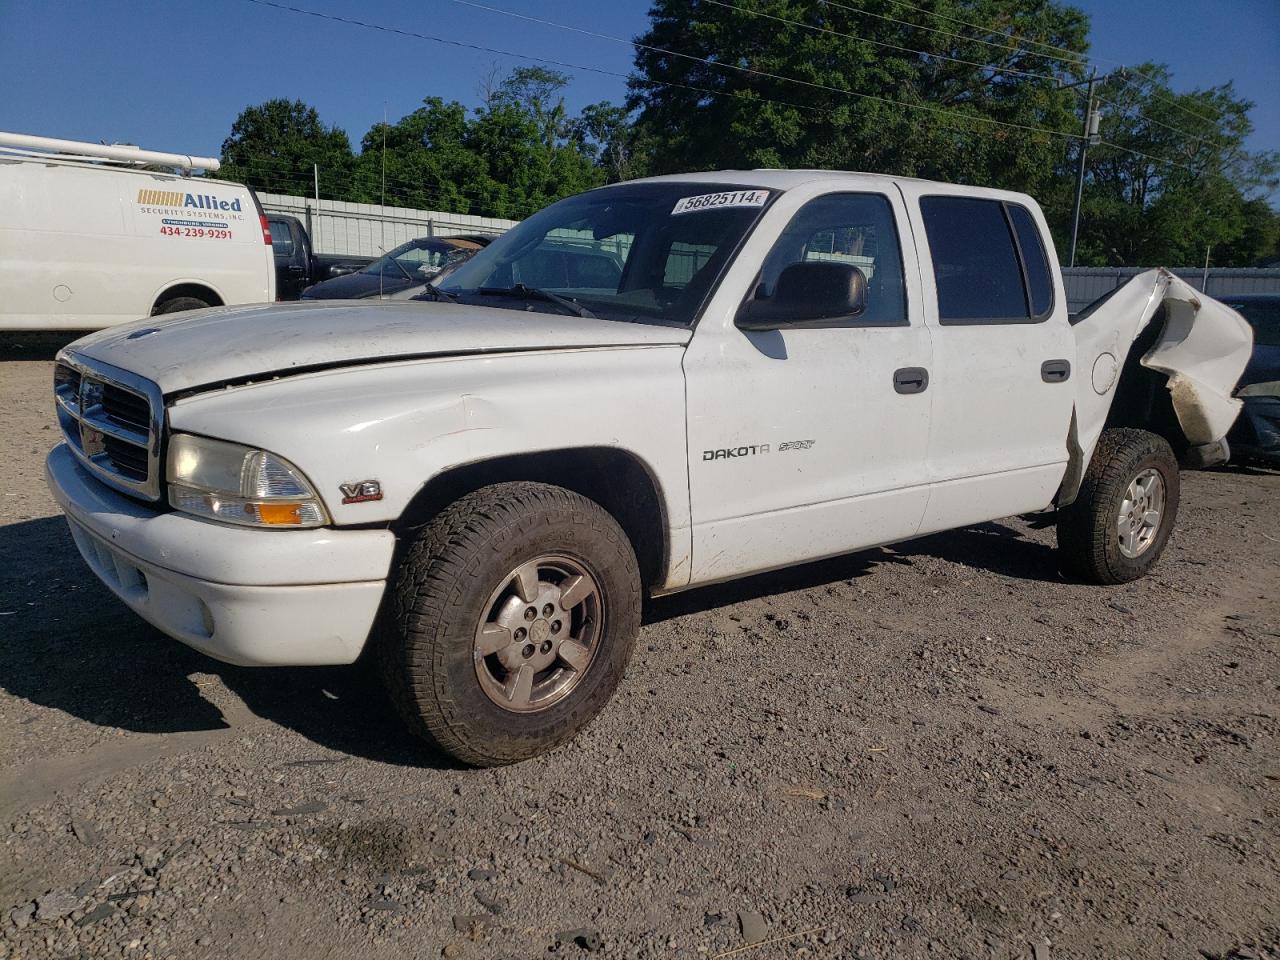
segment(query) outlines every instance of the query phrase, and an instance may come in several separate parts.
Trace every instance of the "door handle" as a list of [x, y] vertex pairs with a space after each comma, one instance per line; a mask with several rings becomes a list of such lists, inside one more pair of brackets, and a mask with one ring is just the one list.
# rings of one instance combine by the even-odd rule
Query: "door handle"
[[929, 381], [928, 371], [921, 367], [905, 367], [894, 371], [893, 382], [895, 391], [899, 394], [915, 394], [923, 392], [927, 388]]
[[1044, 361], [1041, 367], [1041, 376], [1043, 381], [1049, 383], [1063, 382], [1069, 379], [1071, 368], [1070, 361], [1063, 359]]

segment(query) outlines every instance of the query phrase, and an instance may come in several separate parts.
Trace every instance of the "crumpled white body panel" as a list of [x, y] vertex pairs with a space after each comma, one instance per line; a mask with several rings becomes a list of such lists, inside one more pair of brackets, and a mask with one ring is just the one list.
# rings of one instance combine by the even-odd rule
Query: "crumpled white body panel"
[[1251, 327], [1235, 310], [1203, 294], [1161, 267], [1133, 277], [1105, 302], [1073, 327], [1077, 343], [1077, 435], [1080, 448], [1090, 456], [1105, 423], [1130, 346], [1164, 304], [1167, 316], [1161, 336], [1141, 359], [1143, 366], [1166, 373], [1174, 409], [1183, 430], [1192, 446], [1216, 442], [1225, 436], [1238, 414], [1242, 403], [1231, 394], [1248, 361], [1254, 344]]

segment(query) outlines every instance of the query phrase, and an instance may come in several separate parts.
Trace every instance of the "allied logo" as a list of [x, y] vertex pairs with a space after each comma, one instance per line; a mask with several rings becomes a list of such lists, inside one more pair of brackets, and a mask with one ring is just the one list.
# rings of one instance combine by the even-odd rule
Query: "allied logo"
[[343, 496], [342, 505], [383, 500], [383, 494], [379, 481], [375, 480], [360, 481], [340, 484], [340, 490]]
[[241, 212], [241, 200], [238, 196], [235, 200], [222, 200], [213, 195], [187, 193], [174, 191], [164, 191], [149, 189], [139, 189], [137, 203], [148, 206]]

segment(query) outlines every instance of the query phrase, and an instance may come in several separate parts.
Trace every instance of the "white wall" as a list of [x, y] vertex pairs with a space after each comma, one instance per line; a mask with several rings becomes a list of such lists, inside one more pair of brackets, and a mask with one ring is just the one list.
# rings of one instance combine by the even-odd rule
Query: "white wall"
[[466, 233], [501, 233], [518, 221], [398, 207], [313, 199], [301, 197], [260, 193], [259, 199], [267, 213], [281, 213], [295, 216], [307, 226], [316, 253], [375, 257], [410, 239], [427, 236]]

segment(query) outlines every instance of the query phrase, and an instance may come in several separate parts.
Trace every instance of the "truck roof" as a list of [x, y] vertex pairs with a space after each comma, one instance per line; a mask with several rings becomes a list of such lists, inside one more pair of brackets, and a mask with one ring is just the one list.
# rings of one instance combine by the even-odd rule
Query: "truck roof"
[[763, 168], [748, 170], [721, 170], [657, 176], [632, 182], [681, 182], [720, 183], [779, 190], [786, 190], [817, 181], [860, 183], [866, 187], [867, 182], [929, 184], [953, 189], [957, 187], [973, 191], [975, 196], [992, 196], [1017, 197], [1025, 201], [1028, 195], [1012, 191], [927, 180], [918, 178], [864, 172], [814, 169], [778, 169]]

